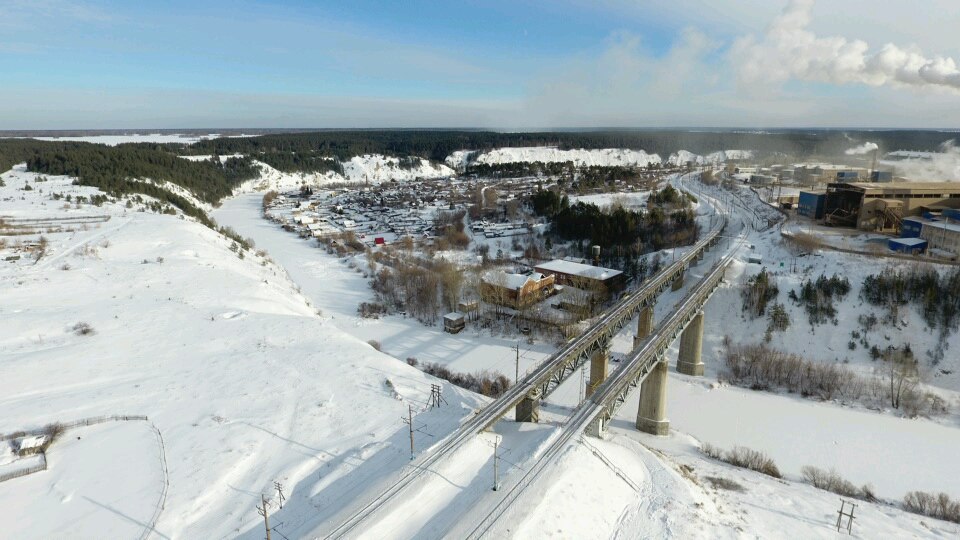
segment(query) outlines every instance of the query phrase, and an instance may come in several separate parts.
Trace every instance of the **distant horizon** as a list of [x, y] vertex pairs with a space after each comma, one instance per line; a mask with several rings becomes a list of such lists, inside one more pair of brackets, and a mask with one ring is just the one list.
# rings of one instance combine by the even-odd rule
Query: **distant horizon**
[[188, 134], [196, 135], [245, 134], [252, 136], [277, 133], [341, 132], [364, 131], [413, 131], [519, 133], [552, 133], [629, 132], [665, 132], [673, 131], [696, 132], [739, 132], [759, 134], [765, 132], [777, 133], [815, 131], [839, 132], [844, 131], [869, 132], [917, 131], [927, 132], [960, 133], [960, 128], [886, 127], [863, 127], [853, 126], [831, 127], [812, 126], [802, 127], [762, 127], [740, 126], [711, 127], [707, 126], [686, 126], [664, 127], [647, 126], [627, 127], [557, 127], [535, 128], [437, 127], [415, 127], [334, 127], [330, 128], [318, 127], [251, 127], [233, 128], [211, 127], [187, 128], [89, 128], [27, 129], [0, 129], [0, 136], [17, 137], [48, 136], [137, 135], [163, 134], [167, 135]]

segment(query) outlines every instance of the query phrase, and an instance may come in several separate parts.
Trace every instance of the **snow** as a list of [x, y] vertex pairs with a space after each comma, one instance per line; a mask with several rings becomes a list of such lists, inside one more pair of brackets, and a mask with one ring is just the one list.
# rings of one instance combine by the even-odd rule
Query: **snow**
[[460, 171], [464, 170], [470, 159], [480, 154], [480, 151], [464, 150], [458, 150], [450, 154], [445, 160], [445, 164], [455, 170]]
[[[182, 156], [178, 156], [189, 161], [209, 161], [214, 155], [184, 155]], [[238, 158], [243, 157], [243, 154], [230, 154], [228, 155], [222, 155], [218, 156], [220, 162], [222, 163], [231, 158]]]
[[682, 166], [690, 162], [697, 165], [714, 164], [719, 164], [731, 160], [740, 160], [751, 159], [755, 156], [751, 150], [724, 150], [711, 153], [704, 156], [700, 155], [684, 150], [679, 150], [668, 157], [665, 163], [676, 166]]
[[683, 150], [677, 151], [664, 160], [657, 154], [649, 154], [641, 150], [609, 148], [605, 149], [580, 149], [562, 150], [556, 147], [547, 146], [543, 147], [506, 147], [484, 152], [465, 150], [459, 150], [452, 153], [445, 160], [450, 167], [462, 171], [469, 161], [484, 164], [498, 164], [518, 162], [573, 162], [578, 166], [611, 166], [642, 167], [652, 164], [666, 163], [677, 167], [691, 161], [697, 164], [717, 164], [732, 160], [751, 159], [754, 152], [747, 150], [722, 150], [702, 156]]
[[398, 158], [374, 154], [366, 154], [362, 156], [356, 156], [343, 163], [344, 175], [330, 171], [323, 173], [288, 173], [282, 172], [264, 163], [254, 160], [254, 164], [260, 168], [261, 172], [260, 178], [247, 181], [234, 190], [234, 194], [239, 194], [272, 190], [282, 192], [300, 189], [301, 185], [316, 187], [332, 184], [378, 184], [391, 181], [409, 181], [417, 179], [447, 178], [454, 175], [455, 171], [444, 165], [435, 164], [421, 158], [418, 165], [409, 169], [400, 167]]
[[[4, 175], [0, 207], [4, 215], [60, 217], [108, 214], [108, 222], [49, 235], [49, 252], [39, 262], [0, 266], [0, 433], [101, 414], [146, 414], [162, 433], [169, 464], [169, 491], [156, 530], [165, 537], [262, 537], [262, 521], [254, 508], [277, 480], [287, 487], [285, 508], [272, 507], [271, 521], [286, 538], [316, 536], [366, 502], [410, 463], [406, 427], [399, 420], [409, 405], [422, 410], [432, 384], [441, 384], [448, 405], [418, 414], [415, 453], [424, 453], [485, 400], [432, 378], [398, 360], [413, 356], [466, 372], [488, 369], [513, 376], [516, 336], [491, 334], [471, 327], [455, 336], [396, 315], [370, 321], [356, 316], [357, 304], [371, 299], [362, 257], [341, 261], [260, 217], [260, 195], [249, 192], [226, 201], [212, 215], [269, 251], [272, 261], [247, 252], [242, 260], [229, 249], [231, 241], [188, 219], [127, 210], [120, 204], [66, 208], [48, 199], [51, 190], [90, 190], [59, 177], [42, 184], [22, 169]], [[722, 336], [762, 336], [765, 321], [739, 318], [739, 284], [755, 271], [736, 261], [705, 310], [704, 379], [670, 373], [667, 410], [674, 432], [661, 439], [635, 431], [636, 393], [619, 412], [607, 439], [574, 444], [491, 531], [490, 537], [678, 538], [752, 537], [833, 537], [838, 496], [797, 483], [800, 465], [834, 467], [855, 483], [873, 483], [883, 498], [899, 499], [905, 490], [944, 490], [957, 497], [960, 471], [950, 450], [958, 447], [956, 418], [915, 421], [891, 413], [712, 384], [718, 369], [717, 349]], [[143, 532], [156, 510], [163, 484], [159, 442], [147, 422], [121, 422], [69, 431], [49, 449], [50, 470], [0, 484], [0, 514], [15, 537], [88, 536], [133, 537]], [[491, 490], [492, 433], [475, 438], [362, 529], [368, 537], [459, 537], [472, 518], [501, 495]], [[791, 333], [774, 335], [774, 345], [833, 361], [833, 354], [850, 355], [851, 366], [870, 370], [870, 360], [845, 348], [859, 312], [855, 289], [864, 275], [889, 267], [887, 262], [828, 252], [806, 257], [795, 272], [776, 266], [782, 296], [804, 276], [843, 271], [856, 286], [841, 309], [839, 326], [811, 328], [791, 305]], [[582, 383], [575, 374], [547, 400], [540, 425], [501, 422], [493, 429], [501, 441], [502, 475], [521, 475], [556, 433], [578, 399]], [[958, 537], [958, 526], [904, 513], [888, 505], [862, 503], [854, 535], [871, 538]], [[788, 477], [781, 482], [704, 458], [697, 452], [698, 440], [726, 447], [739, 443], [769, 452]], [[751, 233], [750, 240], [767, 261], [791, 263], [777, 229]], [[688, 271], [686, 289], [662, 294], [655, 307], [659, 321], [719, 253], [718, 249]], [[525, 344], [519, 363], [521, 374], [552, 353], [553, 343]], [[915, 351], [933, 342], [912, 314], [907, 328], [884, 329], [895, 343], [909, 333], [920, 334]], [[744, 493], [716, 490], [704, 478], [711, 475], [733, 479], [746, 488]], [[632, 347], [633, 323], [612, 340], [615, 360]], [[950, 397], [957, 382], [945, 374], [935, 380]], [[79, 321], [89, 322], [96, 333], [79, 336], [70, 329]], [[378, 339], [389, 357], [363, 342]], [[698, 208], [698, 220], [708, 219], [706, 202]], [[26, 180], [41, 190], [20, 191]]]
[[17, 440], [17, 446], [20, 451], [36, 448], [42, 446], [47, 439], [47, 436], [43, 435], [35, 435], [31, 436], [26, 436]]
[[[662, 161], [658, 154], [649, 154], [641, 150], [615, 149], [585, 149], [561, 150], [556, 147], [506, 147], [483, 153], [475, 159], [477, 163], [488, 164], [498, 164], [518, 162], [542, 162], [546, 163], [563, 162], [573, 162], [578, 166], [646, 166], [650, 164], [658, 164]], [[452, 163], [462, 163], [463, 154], [456, 154], [450, 158]]]
[[[917, 490], [952, 493], [956, 498], [960, 484], [960, 463], [952, 457], [960, 444], [960, 429], [923, 419], [906, 419], [887, 414], [841, 407], [792, 396], [785, 396], [722, 385], [716, 387], [704, 381], [671, 373], [667, 409], [672, 428], [724, 449], [739, 445], [763, 451], [772, 456], [783, 473], [799, 480], [801, 466], [812, 465], [825, 469], [834, 468], [856, 485], [873, 484], [879, 497], [898, 500], [909, 491]], [[627, 401], [617, 417], [626, 422], [636, 418], [638, 400]], [[885, 474], [876, 464], [895, 464], [896, 474]], [[708, 310], [705, 317], [718, 316]]]
[[354, 156], [348, 161], [343, 163], [345, 180], [354, 183], [368, 182], [377, 184], [392, 180], [403, 181], [413, 180], [417, 178], [440, 178], [453, 176], [455, 172], [447, 166], [439, 164], [434, 164], [425, 159], [419, 158], [419, 164], [411, 169], [405, 169], [399, 166], [399, 159], [378, 154], [365, 154], [361, 156]]
[[622, 274], [622, 271], [593, 266], [560, 259], [538, 264], [536, 267], [539, 271], [559, 273], [584, 277], [588, 277], [594, 279], [605, 280]]
[[[88, 142], [113, 146], [126, 143], [176, 143], [191, 144], [201, 140], [210, 139], [220, 137], [220, 135], [215, 133], [203, 135], [169, 134], [163, 134], [155, 133], [150, 134], [108, 135], [71, 136], [55, 137], [31, 137], [37, 140], [50, 141], [63, 141]], [[247, 135], [237, 135], [237, 137], [242, 137]]]
[[[513, 376], [515, 369], [515, 355], [513, 348], [517, 343], [517, 336], [496, 334], [494, 330], [482, 330], [475, 325], [468, 325], [464, 331], [454, 335], [444, 332], [441, 325], [426, 326], [415, 319], [394, 315], [377, 319], [364, 319], [357, 315], [358, 304], [374, 300], [367, 280], [360, 273], [367, 263], [361, 258], [351, 259], [360, 270], [350, 270], [347, 262], [314, 247], [313, 241], [304, 241], [259, 217], [260, 197], [247, 194], [226, 201], [213, 214], [219, 223], [230, 226], [244, 236], [252, 237], [259, 247], [267, 249], [271, 257], [283, 266], [302, 291], [318, 305], [337, 328], [363, 341], [376, 340], [382, 344], [382, 350], [399, 359], [416, 358], [421, 362], [440, 363], [460, 372], [471, 373], [487, 370]], [[523, 344], [519, 366], [521, 376], [554, 351], [552, 343]]]
[[[232, 241], [189, 219], [128, 210], [121, 204], [66, 209], [49, 199], [51, 191], [81, 189], [55, 177], [26, 193], [18, 189], [31, 174], [21, 170], [5, 174], [0, 196], [3, 215], [63, 217], [90, 212], [112, 216], [104, 223], [48, 235], [49, 249], [36, 265], [29, 261], [0, 267], [0, 407], [0, 434], [103, 414], [146, 414], [162, 433], [170, 466], [170, 488], [156, 530], [166, 537], [234, 537], [253, 534], [262, 522], [255, 509], [261, 492], [270, 495], [274, 480], [287, 486], [287, 503], [273, 515], [290, 532], [299, 524], [332, 515], [352, 501], [345, 493], [358, 493], [401, 470], [408, 461], [405, 426], [398, 420], [410, 404], [421, 411], [429, 396], [431, 384], [440, 383], [448, 405], [417, 417], [437, 438], [451, 430], [482, 401], [378, 351], [321, 318], [281, 268], [249, 251], [242, 260], [230, 248]], [[160, 495], [157, 442], [146, 426], [123, 423], [69, 432], [49, 449], [51, 470], [0, 484], [0, 516], [15, 537], [85, 536], [132, 537], [143, 531]], [[93, 327], [94, 333], [80, 336], [71, 329], [81, 320]], [[422, 439], [418, 452], [430, 441]]]
[[163, 494], [164, 478], [157, 438], [146, 422], [126, 422], [99, 425], [70, 431], [47, 452], [48, 470], [0, 483], [0, 513], [4, 518], [4, 536], [12, 538], [137, 538], [151, 520]]

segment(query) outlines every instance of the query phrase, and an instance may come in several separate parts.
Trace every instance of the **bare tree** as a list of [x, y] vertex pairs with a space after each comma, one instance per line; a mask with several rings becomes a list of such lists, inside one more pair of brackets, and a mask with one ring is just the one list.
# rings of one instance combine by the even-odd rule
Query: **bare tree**
[[463, 273], [453, 264], [445, 260], [441, 259], [436, 265], [434, 269], [439, 278], [442, 290], [442, 295], [445, 307], [451, 311], [455, 311], [459, 303], [465, 279]]

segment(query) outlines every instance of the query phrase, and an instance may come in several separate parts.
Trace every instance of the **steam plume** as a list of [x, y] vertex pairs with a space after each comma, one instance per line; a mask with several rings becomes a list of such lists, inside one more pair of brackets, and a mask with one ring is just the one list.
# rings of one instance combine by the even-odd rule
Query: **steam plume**
[[862, 155], [867, 154], [876, 150], [879, 148], [877, 144], [871, 142], [867, 142], [863, 144], [853, 148], [847, 149], [845, 152], [846, 155]]
[[738, 40], [731, 49], [732, 58], [739, 67], [742, 82], [752, 83], [765, 80], [784, 81], [791, 78], [838, 83], [860, 83], [874, 86], [893, 85], [921, 87], [936, 87], [960, 90], [960, 71], [954, 58], [942, 56], [927, 57], [919, 50], [902, 48], [891, 43], [884, 45], [879, 51], [871, 52], [868, 44], [861, 40], [850, 40], [844, 37], [821, 37], [808, 30], [814, 0], [791, 0], [785, 9], [773, 22], [760, 41], [751, 36]]

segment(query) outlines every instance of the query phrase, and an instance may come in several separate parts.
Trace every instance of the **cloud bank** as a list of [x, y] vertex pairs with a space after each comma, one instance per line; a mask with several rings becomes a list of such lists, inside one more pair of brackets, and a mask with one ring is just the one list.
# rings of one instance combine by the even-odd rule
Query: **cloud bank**
[[784, 10], [770, 25], [765, 35], [758, 39], [752, 36], [737, 39], [731, 48], [730, 57], [738, 68], [740, 82], [749, 85], [765, 81], [780, 82], [793, 79], [841, 84], [859, 83], [874, 86], [938, 87], [955, 91], [960, 90], [960, 71], [954, 58], [943, 56], [928, 57], [916, 48], [903, 48], [890, 42], [873, 53], [865, 41], [836, 36], [822, 37], [809, 30], [814, 0], [791, 0]]

